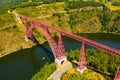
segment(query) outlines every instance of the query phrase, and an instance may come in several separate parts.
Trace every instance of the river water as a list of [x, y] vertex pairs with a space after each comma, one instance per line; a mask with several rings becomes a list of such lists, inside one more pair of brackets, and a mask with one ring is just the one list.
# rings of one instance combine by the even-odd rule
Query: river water
[[[34, 74], [38, 72], [41, 67], [47, 62], [50, 63], [54, 61], [54, 60], [51, 50], [49, 46], [46, 41], [46, 43], [38, 46], [34, 46], [30, 48], [26, 49], [23, 49], [12, 53], [1, 58], [0, 59], [0, 80], [31, 80], [31, 78]], [[120, 35], [108, 34], [100, 34], [102, 33], [96, 34], [92, 34], [93, 33], [89, 34], [79, 34], [81, 35], [88, 38], [92, 39], [107, 45], [115, 48], [120, 49]], [[64, 37], [64, 40], [65, 50], [68, 51], [72, 49], [73, 50], [77, 48], [80, 48], [81, 44], [81, 43], [75, 40], [71, 39], [67, 37]], [[92, 48], [91, 46], [87, 45], [87, 48]], [[27, 45], [27, 42], [26, 43]]]

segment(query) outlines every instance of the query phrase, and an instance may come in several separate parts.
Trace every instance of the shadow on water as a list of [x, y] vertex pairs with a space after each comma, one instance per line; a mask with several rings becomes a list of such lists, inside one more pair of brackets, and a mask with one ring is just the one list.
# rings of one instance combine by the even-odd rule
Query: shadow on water
[[[37, 50], [35, 50], [36, 53], [39, 53], [39, 51], [43, 51], [46, 55], [42, 56], [42, 58], [44, 61], [45, 57], [47, 57], [47, 60], [49, 60], [49, 61], [45, 61], [42, 65], [39, 65], [39, 60], [37, 60], [36, 55], [34, 53], [32, 53], [28, 55], [30, 59], [31, 64], [33, 64], [32, 66], [36, 69], [37, 69], [38, 72], [40, 67], [42, 67], [44, 65], [44, 63], [48, 62], [48, 63], [50, 63], [54, 61], [53, 53], [45, 47], [40, 44], [39, 44], [35, 46], [35, 49], [37, 47]], [[43, 55], [41, 54], [41, 55]], [[38, 51], [37, 51], [38, 50]], [[38, 56], [39, 57], [39, 56]], [[48, 56], [48, 57], [47, 56]], [[42, 61], [42, 60], [41, 61]], [[41, 63], [41, 62], [40, 63]]]
[[53, 61], [54, 61], [54, 57], [52, 56], [54, 56], [52, 52], [52, 51], [49, 50], [45, 47], [40, 44], [37, 45], [49, 56], [49, 58]]
[[1, 58], [0, 59], [0, 80], [30, 80], [33, 75], [39, 71], [41, 67], [43, 67], [46, 62], [49, 63], [53, 62], [54, 59], [53, 56], [52, 52], [46, 48], [47, 47], [41, 45], [41, 44], [34, 46], [30, 48], [19, 50]]

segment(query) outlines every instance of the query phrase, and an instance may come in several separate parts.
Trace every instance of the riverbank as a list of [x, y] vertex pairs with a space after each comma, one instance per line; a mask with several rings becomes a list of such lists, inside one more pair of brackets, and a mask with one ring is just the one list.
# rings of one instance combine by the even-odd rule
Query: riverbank
[[[25, 37], [25, 35], [24, 31], [18, 31], [18, 30], [17, 26], [16, 28], [10, 27], [3, 30], [0, 30], [0, 38], [1, 36], [0, 43], [0, 57], [2, 57], [12, 53], [13, 52], [15, 52], [19, 50], [29, 48], [35, 45], [32, 41], [28, 40], [30, 41], [26, 41], [24, 35]], [[45, 41], [45, 39], [39, 38], [38, 39], [40, 44], [44, 43]], [[12, 30], [14, 31], [11, 31]]]

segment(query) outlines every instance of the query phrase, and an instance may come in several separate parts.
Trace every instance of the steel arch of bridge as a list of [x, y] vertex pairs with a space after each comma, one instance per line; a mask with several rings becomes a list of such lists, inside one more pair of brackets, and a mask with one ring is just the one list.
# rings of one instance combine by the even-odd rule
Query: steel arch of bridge
[[[41, 22], [25, 16], [20, 14], [16, 14], [16, 17], [20, 20], [21, 20], [23, 24], [24, 24], [26, 28], [26, 32], [25, 36], [30, 39], [34, 42], [36, 43], [36, 39], [34, 39], [33, 32], [35, 28], [37, 28], [43, 33], [47, 40], [50, 46], [52, 51], [55, 58], [55, 62], [57, 66], [58, 65], [63, 64], [61, 63], [67, 60], [67, 57], [65, 55], [65, 50], [62, 37], [64, 35], [79, 41], [82, 42], [80, 53], [81, 58], [79, 59], [78, 66], [77, 70], [80, 72], [83, 72], [86, 68], [86, 59], [85, 55], [86, 51], [86, 44], [90, 45], [97, 48], [101, 49], [115, 55], [120, 56], [120, 50], [118, 50], [116, 49], [105, 45], [89, 39], [85, 38], [81, 36], [79, 36], [75, 34], [62, 30], [58, 28], [56, 28], [52, 26], [50, 26]], [[49, 31], [49, 29], [56, 30], [54, 31], [58, 32], [59, 36], [58, 37], [58, 44], [51, 35]], [[116, 75], [114, 79], [115, 80], [120, 80], [120, 67], [119, 67], [116, 73]]]

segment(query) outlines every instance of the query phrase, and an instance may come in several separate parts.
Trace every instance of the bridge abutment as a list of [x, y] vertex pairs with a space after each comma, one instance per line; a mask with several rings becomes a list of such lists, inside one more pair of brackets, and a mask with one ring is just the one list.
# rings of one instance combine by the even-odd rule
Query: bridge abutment
[[82, 73], [88, 68], [84, 67], [82, 67], [84, 68], [80, 70], [78, 67], [76, 70], [77, 72]]
[[67, 61], [67, 57], [65, 56], [60, 59], [57, 59], [56, 57], [55, 61], [55, 65], [58, 66]]

